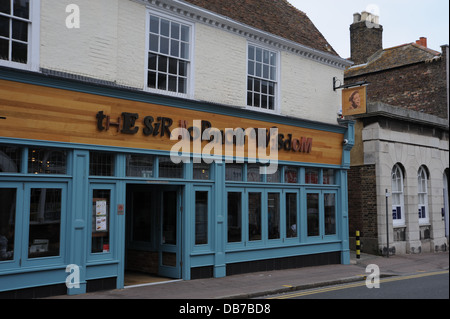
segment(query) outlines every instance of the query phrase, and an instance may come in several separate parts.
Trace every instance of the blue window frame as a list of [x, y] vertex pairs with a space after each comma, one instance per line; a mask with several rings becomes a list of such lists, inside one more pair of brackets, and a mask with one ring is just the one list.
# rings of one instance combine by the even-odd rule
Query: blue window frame
[[39, 182], [26, 182], [22, 183], [0, 183], [0, 196], [4, 197], [10, 193], [11, 199], [3, 207], [9, 206], [9, 211], [2, 210], [2, 219], [8, 213], [8, 234], [4, 236], [7, 240], [6, 252], [12, 252], [12, 256], [7, 256], [0, 260], [0, 269], [5, 269], [19, 267], [58, 265], [64, 264], [64, 253], [66, 245], [67, 201], [67, 183]]
[[90, 227], [90, 238], [88, 246], [89, 255], [88, 256], [88, 261], [107, 260], [114, 258], [113, 252], [115, 252], [116, 238], [117, 235], [115, 231], [116, 227], [116, 201], [115, 184], [103, 184], [91, 183], [89, 191], [90, 197], [90, 213], [89, 215], [91, 222], [89, 223]]

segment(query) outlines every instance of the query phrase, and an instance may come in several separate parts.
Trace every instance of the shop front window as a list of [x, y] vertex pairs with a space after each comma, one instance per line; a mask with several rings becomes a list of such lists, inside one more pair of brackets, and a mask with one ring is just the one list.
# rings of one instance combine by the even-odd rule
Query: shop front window
[[193, 179], [198, 180], [210, 180], [210, 164], [205, 163], [201, 162], [203, 163], [194, 163], [193, 168]]
[[268, 233], [269, 239], [279, 239], [280, 237], [280, 194], [278, 193], [268, 193]]
[[208, 243], [208, 191], [196, 191], [195, 196], [195, 245], [203, 245]]
[[297, 237], [297, 227], [298, 229], [297, 220], [297, 193], [286, 193], [286, 237], [288, 238], [292, 238]]
[[310, 193], [308, 194], [307, 195], [307, 232], [308, 236], [319, 236], [319, 194], [315, 193]]
[[92, 222], [92, 231], [91, 252], [94, 253], [110, 252], [110, 222], [111, 190], [94, 189], [93, 192], [93, 199]]
[[30, 193], [30, 213], [29, 226], [28, 257], [33, 258], [55, 256], [60, 256], [61, 230], [62, 191], [62, 189], [38, 188], [31, 188]]
[[227, 164], [226, 167], [226, 180], [229, 181], [242, 181], [243, 177], [243, 165], [241, 164]]
[[336, 209], [335, 194], [331, 193], [325, 193], [324, 195], [324, 199], [325, 221], [325, 235], [332, 235], [336, 234]]
[[21, 148], [14, 146], [0, 146], [0, 173], [19, 173], [21, 166]]
[[16, 206], [16, 202], [17, 190], [14, 188], [0, 188], [0, 255], [0, 262], [14, 259], [14, 249], [15, 227]]
[[28, 155], [28, 173], [35, 174], [67, 174], [67, 152], [62, 150], [41, 148], [30, 148]]
[[261, 224], [261, 192], [250, 192], [248, 196], [248, 223], [249, 241], [254, 241], [262, 239]]
[[242, 242], [242, 207], [241, 205], [242, 201], [242, 197], [241, 192], [228, 192], [227, 204], [228, 210], [227, 218], [228, 228], [228, 243], [237, 242]]
[[306, 168], [305, 171], [305, 183], [308, 184], [318, 184], [319, 182], [319, 169], [311, 168]]
[[154, 159], [153, 156], [149, 155], [130, 154], [126, 156], [126, 177], [137, 177], [150, 178], [154, 176], [153, 169], [153, 163]]
[[159, 177], [164, 178], [183, 178], [183, 162], [177, 163], [173, 163], [170, 157], [160, 157], [159, 160]]
[[89, 171], [90, 176], [114, 176], [115, 161], [115, 157], [113, 153], [95, 152], [90, 152]]
[[298, 183], [298, 171], [296, 167], [286, 167], [285, 170], [285, 183]]

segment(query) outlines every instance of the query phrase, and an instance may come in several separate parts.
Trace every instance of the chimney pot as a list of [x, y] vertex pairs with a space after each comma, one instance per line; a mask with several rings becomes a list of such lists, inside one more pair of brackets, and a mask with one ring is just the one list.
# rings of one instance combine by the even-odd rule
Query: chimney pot
[[416, 41], [416, 44], [418, 44], [422, 46], [427, 47], [427, 38], [425, 37], [420, 37], [420, 39]]

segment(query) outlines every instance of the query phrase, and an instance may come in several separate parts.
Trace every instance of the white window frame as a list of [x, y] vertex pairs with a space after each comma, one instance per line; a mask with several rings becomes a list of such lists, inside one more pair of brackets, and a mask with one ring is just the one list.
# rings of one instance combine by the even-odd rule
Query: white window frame
[[[276, 114], [280, 113], [279, 103], [280, 91], [280, 86], [281, 62], [281, 52], [272, 48], [265, 47], [253, 42], [247, 42], [246, 59], [246, 74], [245, 103], [246, 109], [273, 114], [276, 113]], [[249, 74], [249, 48], [250, 46], [274, 53], [276, 54], [275, 64], [276, 70], [276, 75], [275, 79], [268, 79]], [[274, 109], [266, 109], [259, 106], [252, 106], [248, 105], [248, 81], [249, 77], [255, 78], [255, 77], [261, 80], [268, 81], [275, 83], [274, 96]]]
[[[0, 66], [3, 66], [32, 71], [39, 71], [39, 61], [40, 57], [39, 53], [40, 39], [40, 4], [41, 0], [30, 0], [30, 6], [29, 19], [18, 18], [19, 20], [28, 22], [28, 34], [27, 47], [28, 51], [27, 54], [27, 63], [21, 63], [8, 60], [0, 59]], [[11, 15], [7, 15], [0, 13], [1, 16], [11, 17]], [[13, 0], [9, 0], [11, 1], [11, 7], [13, 4]]]
[[[195, 24], [187, 20], [182, 19], [152, 8], [147, 8], [145, 33], [146, 37], [145, 44], [145, 51], [144, 90], [149, 92], [192, 99], [194, 96], [194, 65], [195, 41], [194, 43], [195, 35]], [[188, 26], [190, 28], [189, 45], [189, 56], [187, 68], [187, 74], [186, 93], [181, 93], [158, 89], [159, 88], [150, 88], [148, 85], [148, 80], [149, 62], [148, 55], [150, 52], [150, 16], [152, 15], [167, 20]]]
[[[391, 172], [392, 201], [392, 211], [393, 225], [394, 227], [399, 226], [405, 226], [405, 215], [406, 213], [404, 207], [404, 178], [402, 169], [399, 164], [395, 164]], [[400, 218], [394, 218], [394, 210], [398, 213], [398, 208], [400, 208]]]
[[[419, 224], [428, 224], [429, 222], [428, 198], [428, 176], [427, 171], [424, 166], [421, 166], [418, 171], [418, 206], [419, 220]], [[423, 214], [426, 216], [421, 216]]]

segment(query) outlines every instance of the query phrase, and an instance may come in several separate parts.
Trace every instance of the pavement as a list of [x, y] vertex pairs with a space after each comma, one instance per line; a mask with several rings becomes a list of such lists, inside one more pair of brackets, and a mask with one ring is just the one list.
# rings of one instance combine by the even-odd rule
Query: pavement
[[366, 267], [372, 263], [379, 267], [381, 277], [392, 276], [406, 276], [419, 273], [440, 271], [449, 269], [449, 256], [448, 252], [396, 255], [388, 257], [371, 255], [362, 253], [358, 260], [353, 251], [351, 255], [351, 261], [349, 265], [330, 265], [283, 270], [260, 272], [216, 278], [201, 279], [186, 281], [181, 280], [165, 282], [151, 285], [96, 292], [73, 296], [62, 296], [52, 297], [52, 299], [244, 299], [255, 298], [280, 293], [314, 288], [365, 280], [365, 276], [370, 275], [371, 271], [366, 272]]

